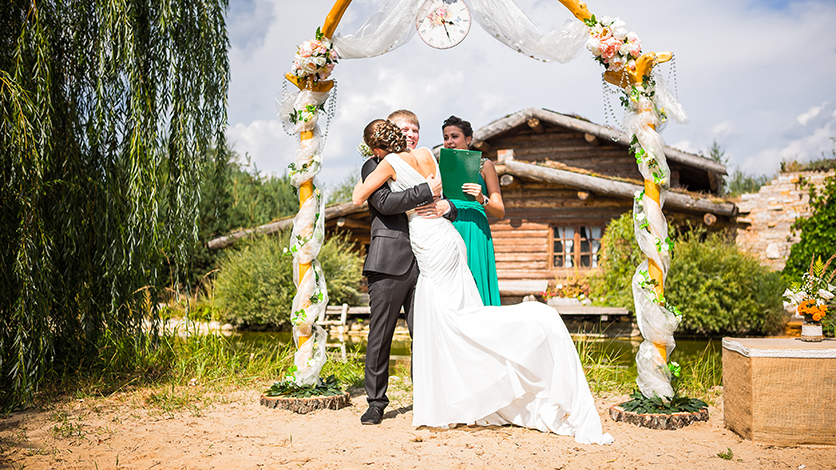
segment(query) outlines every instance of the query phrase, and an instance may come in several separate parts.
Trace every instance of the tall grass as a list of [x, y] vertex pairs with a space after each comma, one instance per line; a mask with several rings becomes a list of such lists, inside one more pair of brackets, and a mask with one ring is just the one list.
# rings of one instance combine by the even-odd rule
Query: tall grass
[[[157, 408], [169, 413], [182, 409], [198, 412], [201, 404], [216, 400], [218, 395], [237, 389], [266, 390], [273, 381], [282, 379], [292, 364], [295, 348], [293, 344], [267, 340], [255, 341], [240, 341], [235, 335], [228, 337], [217, 334], [197, 334], [192, 326], [178, 331], [166, 331], [155, 337], [147, 333], [133, 338], [117, 337], [109, 334], [101, 341], [98, 357], [74, 370], [47, 377], [41, 399], [63, 396], [69, 398], [108, 397], [121, 392], [150, 391], [144, 400], [146, 405]], [[363, 384], [363, 362], [356, 351], [347, 355], [345, 362], [338, 354], [329, 353], [329, 361], [323, 369], [323, 375], [335, 375], [347, 388], [355, 388]]]
[[[592, 393], [603, 398], [628, 394], [637, 388], [636, 382], [637, 374], [635, 368], [623, 365], [626, 361], [626, 355], [633, 356], [631, 351], [612, 352], [603, 347], [604, 342], [582, 337], [574, 341]], [[681, 362], [681, 376], [679, 380], [679, 390], [682, 395], [703, 400], [708, 403], [713, 403], [720, 392], [719, 387], [722, 383], [722, 366], [713, 350], [713, 346], [709, 344], [698, 357]]]

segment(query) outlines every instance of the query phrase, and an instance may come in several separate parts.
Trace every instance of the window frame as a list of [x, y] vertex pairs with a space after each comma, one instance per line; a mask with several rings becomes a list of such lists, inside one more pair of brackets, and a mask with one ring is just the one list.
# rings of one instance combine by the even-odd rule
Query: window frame
[[[600, 244], [606, 228], [606, 224], [600, 222], [584, 221], [567, 221], [565, 222], [554, 222], [549, 224], [549, 255], [547, 264], [550, 270], [578, 270], [589, 271], [597, 269], [600, 260], [599, 256], [601, 248]], [[565, 238], [555, 238], [555, 231], [560, 229], [572, 228], [574, 233], [572, 240], [573, 244], [573, 251], [571, 255], [565, 254], [565, 242], [571, 239]], [[590, 242], [589, 251], [585, 252], [581, 251], [581, 228], [586, 228], [590, 230], [586, 240]], [[561, 240], [564, 244], [564, 253], [558, 253], [555, 250], [555, 240]], [[581, 266], [580, 261], [585, 255], [590, 257], [589, 262], [590, 266]], [[572, 259], [579, 261], [572, 266], [566, 266], [566, 260], [568, 256], [572, 256]], [[563, 266], [555, 266], [555, 256], [563, 256]], [[598, 228], [601, 230], [599, 238], [591, 238], [593, 228]], [[592, 245], [596, 241], [599, 243], [597, 252], [592, 252]]]

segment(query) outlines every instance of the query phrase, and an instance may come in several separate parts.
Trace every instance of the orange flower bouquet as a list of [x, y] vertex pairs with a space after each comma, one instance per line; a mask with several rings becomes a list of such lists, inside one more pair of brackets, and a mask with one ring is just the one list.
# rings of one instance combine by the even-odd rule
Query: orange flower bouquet
[[[827, 277], [827, 269], [836, 256], [835, 254], [824, 264], [820, 258], [813, 257], [809, 271], [802, 276], [801, 282], [795, 283], [784, 292], [783, 298], [785, 307], [795, 306], [797, 313], [804, 317], [805, 323], [802, 327], [802, 340], [806, 336], [821, 337], [821, 320], [826, 317], [829, 308], [829, 304], [834, 298], [836, 287], [830, 283], [836, 275], [836, 269]], [[805, 329], [809, 325], [815, 325], [815, 331], [811, 334], [805, 334]], [[807, 332], [813, 332], [809, 328]]]

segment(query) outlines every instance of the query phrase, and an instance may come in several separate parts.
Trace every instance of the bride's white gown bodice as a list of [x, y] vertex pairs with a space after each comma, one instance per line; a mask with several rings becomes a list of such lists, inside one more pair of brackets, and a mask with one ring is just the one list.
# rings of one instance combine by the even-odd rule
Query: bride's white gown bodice
[[[600, 419], [573, 342], [560, 316], [554, 309], [539, 302], [531, 302], [499, 307], [484, 307], [468, 267], [464, 242], [452, 224], [445, 218], [424, 219], [409, 212], [410, 240], [420, 271], [415, 294], [413, 352], [413, 424], [440, 427], [455, 423], [474, 423], [484, 425], [512, 424], [575, 437], [578, 443], [612, 443], [612, 436], [603, 433]], [[385, 157], [395, 170], [397, 179], [388, 182], [392, 191], [403, 191], [427, 180], [394, 153]]]

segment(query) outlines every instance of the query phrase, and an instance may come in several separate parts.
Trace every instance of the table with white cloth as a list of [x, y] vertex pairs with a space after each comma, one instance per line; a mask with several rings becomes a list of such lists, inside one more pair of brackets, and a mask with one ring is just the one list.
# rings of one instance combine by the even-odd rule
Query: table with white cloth
[[778, 445], [819, 444], [836, 445], [836, 413], [832, 410], [836, 399], [836, 340], [830, 338], [820, 342], [805, 342], [797, 338], [723, 338], [723, 375], [724, 421], [726, 426], [744, 438], [767, 444]]

